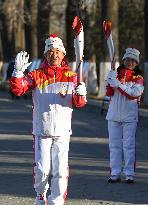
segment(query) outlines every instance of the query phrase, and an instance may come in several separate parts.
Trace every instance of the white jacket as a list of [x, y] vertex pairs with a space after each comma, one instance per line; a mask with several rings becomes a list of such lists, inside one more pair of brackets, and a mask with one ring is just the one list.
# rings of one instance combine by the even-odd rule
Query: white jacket
[[[114, 88], [107, 86], [106, 87], [106, 91], [108, 92], [108, 96], [110, 96], [110, 102], [106, 118], [107, 120], [111, 120], [119, 122], [129, 122], [138, 121], [138, 103], [143, 92], [144, 88], [143, 84], [143, 80], [142, 76], [138, 76], [134, 78], [133, 77], [133, 81], [127, 82], [123, 83], [125, 84], [119, 83], [119, 88]], [[110, 92], [109, 90], [110, 88]]]
[[77, 107], [85, 106], [86, 102], [85, 98], [82, 98], [80, 103], [74, 100], [75, 96], [75, 88], [77, 85], [77, 75], [66, 67], [57, 67], [51, 66], [49, 67], [41, 68], [33, 71], [29, 73], [24, 77], [19, 77], [13, 76], [10, 80], [10, 84], [12, 92], [16, 95], [20, 96], [32, 89], [33, 103], [33, 134], [36, 136], [59, 136], [63, 137], [66, 136], [70, 136], [72, 132], [71, 127], [71, 121], [73, 108], [71, 107], [74, 105]]

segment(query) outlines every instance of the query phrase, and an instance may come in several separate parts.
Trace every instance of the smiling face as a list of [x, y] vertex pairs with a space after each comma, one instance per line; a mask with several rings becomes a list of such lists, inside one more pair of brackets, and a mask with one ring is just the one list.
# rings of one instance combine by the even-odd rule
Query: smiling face
[[133, 59], [129, 58], [125, 58], [123, 62], [126, 69], [127, 68], [133, 70], [134, 69], [137, 64], [138, 66], [138, 63]]
[[46, 58], [49, 64], [49, 65], [59, 67], [61, 64], [64, 57], [64, 53], [59, 49], [57, 48], [53, 48], [48, 51], [47, 52], [45, 55]]

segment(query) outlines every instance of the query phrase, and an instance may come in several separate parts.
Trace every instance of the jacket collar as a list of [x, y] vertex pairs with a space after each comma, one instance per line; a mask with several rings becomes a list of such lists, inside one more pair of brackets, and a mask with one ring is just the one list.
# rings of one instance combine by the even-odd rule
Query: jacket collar
[[70, 66], [68, 64], [64, 66], [59, 67], [53, 66], [49, 66], [47, 60], [44, 60], [41, 66], [42, 70], [46, 73], [50, 75], [53, 78], [55, 71], [57, 76], [61, 75], [64, 70], [65, 72], [70, 70]]
[[134, 70], [133, 70], [126, 68], [127, 69], [123, 68], [120, 70], [119, 77], [120, 80], [124, 79], [126, 81], [131, 81], [133, 77], [134, 73]]

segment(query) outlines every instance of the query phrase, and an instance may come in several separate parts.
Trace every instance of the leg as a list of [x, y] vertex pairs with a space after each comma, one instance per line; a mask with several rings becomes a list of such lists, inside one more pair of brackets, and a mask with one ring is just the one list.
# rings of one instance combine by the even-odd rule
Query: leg
[[135, 164], [135, 136], [136, 132], [137, 122], [131, 122], [129, 123], [124, 123], [123, 130], [123, 143], [124, 159], [125, 163], [124, 170], [125, 175], [128, 176], [126, 175], [134, 176]]
[[51, 189], [51, 193], [48, 198], [49, 202], [50, 205], [63, 205], [66, 197], [67, 192], [68, 178], [69, 173], [68, 162], [69, 141], [69, 137], [65, 139], [58, 137], [60, 138], [55, 138], [54, 141], [52, 148], [52, 170]]
[[111, 173], [112, 177], [114, 175], [120, 175], [121, 171], [122, 163], [122, 127], [121, 123], [112, 121], [108, 121], [108, 125], [109, 139], [110, 158], [110, 163]]
[[51, 168], [51, 154], [52, 138], [35, 137], [34, 152], [35, 150], [35, 159], [34, 176], [34, 187], [37, 194], [37, 196], [43, 195], [41, 196], [45, 197], [46, 194], [49, 187], [48, 182], [48, 178]]

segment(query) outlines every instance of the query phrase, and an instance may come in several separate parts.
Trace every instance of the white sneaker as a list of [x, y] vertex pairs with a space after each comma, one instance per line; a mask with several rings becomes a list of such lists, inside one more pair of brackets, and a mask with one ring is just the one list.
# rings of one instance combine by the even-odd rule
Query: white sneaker
[[110, 175], [112, 176], [108, 179], [108, 183], [116, 183], [121, 181], [120, 176], [121, 175]]
[[127, 175], [125, 181], [126, 183], [130, 184], [134, 183], [134, 177], [131, 175]]

